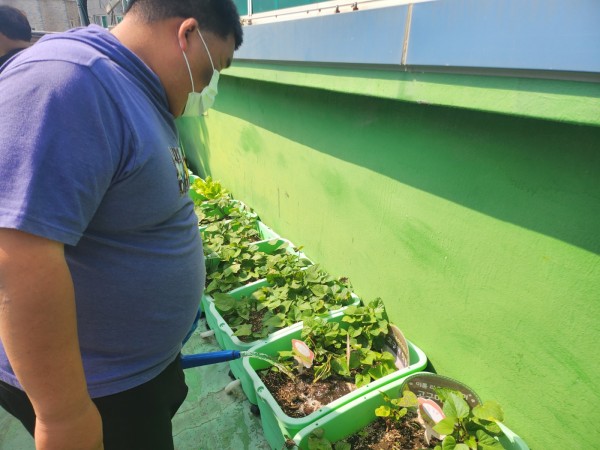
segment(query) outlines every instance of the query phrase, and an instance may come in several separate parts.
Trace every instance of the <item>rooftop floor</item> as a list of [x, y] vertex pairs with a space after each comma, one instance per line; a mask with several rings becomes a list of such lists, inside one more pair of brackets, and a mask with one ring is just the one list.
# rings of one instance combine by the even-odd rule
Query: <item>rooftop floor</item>
[[[268, 450], [269, 446], [264, 437], [259, 417], [253, 415], [250, 409], [250, 404], [239, 387], [228, 394], [223, 390], [231, 381], [228, 362], [187, 369], [185, 373], [187, 383], [190, 389], [186, 400], [173, 420], [173, 436], [176, 450], [211, 450], [215, 449], [230, 450]], [[33, 440], [17, 420], [0, 408], [0, 450], [35, 450]], [[207, 329], [205, 320], [201, 318], [197, 330], [186, 344], [183, 352], [187, 354], [215, 351], [220, 350], [214, 338], [202, 339], [198, 334]]]

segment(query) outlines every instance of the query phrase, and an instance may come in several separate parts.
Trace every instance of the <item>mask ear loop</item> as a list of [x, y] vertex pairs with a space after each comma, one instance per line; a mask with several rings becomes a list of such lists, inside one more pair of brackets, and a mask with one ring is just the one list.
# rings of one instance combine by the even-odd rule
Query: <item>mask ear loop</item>
[[195, 92], [195, 89], [192, 75], [190, 66], [186, 55], [184, 51], [182, 49], [182, 53], [188, 70], [191, 82], [192, 88], [192, 92]]
[[212, 66], [213, 70], [214, 72], [215, 70], [215, 69], [210, 52], [209, 51], [206, 43], [199, 29], [197, 29], [199, 35], [205, 48]]

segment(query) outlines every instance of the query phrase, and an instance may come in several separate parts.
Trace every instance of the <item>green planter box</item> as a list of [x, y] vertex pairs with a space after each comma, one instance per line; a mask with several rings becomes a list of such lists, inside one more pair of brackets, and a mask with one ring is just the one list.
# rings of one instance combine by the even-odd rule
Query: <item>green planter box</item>
[[262, 221], [258, 220], [258, 225], [261, 236], [264, 240], [280, 239], [282, 237], [269, 227], [265, 224]]
[[[326, 415], [357, 399], [360, 399], [370, 392], [379, 390], [387, 384], [424, 369], [427, 363], [427, 358], [423, 351], [407, 340], [409, 355], [409, 366], [372, 382], [345, 395], [302, 418], [293, 418], [285, 414], [258, 375], [258, 371], [269, 367], [269, 363], [253, 358], [243, 358], [243, 365], [254, 385], [264, 433], [267, 440], [273, 449], [282, 449], [287, 439], [293, 437], [303, 429], [316, 422], [320, 422]], [[291, 349], [291, 339], [300, 339], [303, 323], [299, 323], [290, 327], [269, 342], [252, 347], [251, 351], [264, 353], [270, 356], [277, 356], [279, 351]], [[341, 321], [343, 311], [332, 314], [331, 320]]]
[[[403, 377], [379, 388], [377, 391], [373, 391], [344, 405], [304, 428], [295, 435], [293, 439], [297, 447], [302, 450], [308, 450], [308, 438], [313, 431], [320, 428], [324, 431], [324, 437], [333, 443], [352, 435], [371, 423], [376, 419], [375, 409], [384, 403], [380, 390], [393, 398], [401, 397], [402, 385], [407, 377]], [[506, 435], [498, 439], [507, 450], [530, 450], [524, 441], [503, 424], [499, 423], [502, 430]]]
[[[281, 336], [285, 336], [289, 327], [278, 330], [263, 339], [250, 342], [244, 342], [234, 335], [234, 331], [230, 327], [217, 309], [212, 301], [205, 313], [208, 321], [210, 316], [210, 321], [217, 324], [214, 330], [217, 341], [223, 349], [242, 350], [249, 350], [256, 346], [266, 344], [272, 340], [276, 340]], [[251, 404], [257, 404], [254, 382], [246, 371], [243, 366], [243, 359], [238, 359], [229, 362], [233, 376], [240, 380], [242, 388]], [[268, 285], [267, 280], [260, 280], [256, 282], [230, 292], [229, 294], [238, 299], [244, 296], [248, 296], [260, 288]], [[343, 307], [319, 316], [327, 319], [338, 316], [347, 306], [360, 304], [360, 298], [354, 294], [352, 294], [353, 301]]]

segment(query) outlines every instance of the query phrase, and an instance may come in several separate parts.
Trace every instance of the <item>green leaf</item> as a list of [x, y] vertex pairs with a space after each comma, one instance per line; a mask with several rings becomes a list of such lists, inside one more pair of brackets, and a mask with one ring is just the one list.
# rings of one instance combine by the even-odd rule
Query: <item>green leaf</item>
[[354, 316], [356, 314], [358, 307], [355, 305], [351, 305], [345, 310], [344, 314], [345, 316], [352, 317], [352, 319], [355, 319], [351, 316]]
[[363, 364], [366, 366], [371, 366], [373, 365], [376, 358], [376, 353], [371, 351], [367, 351], [364, 355], [361, 360], [361, 364]]
[[332, 450], [331, 443], [321, 435], [317, 435], [313, 432], [308, 438], [308, 450]]
[[238, 327], [234, 334], [236, 336], [248, 336], [252, 334], [252, 326], [249, 324], [245, 324]]
[[310, 289], [313, 293], [315, 295], [319, 297], [324, 297], [328, 292], [328, 287], [325, 285], [315, 285], [310, 287]]
[[478, 449], [483, 450], [499, 450], [504, 448], [500, 442], [488, 434], [483, 430], [477, 430], [476, 435], [478, 443]]
[[375, 366], [371, 367], [368, 371], [369, 375], [374, 379], [379, 379], [388, 374], [389, 372], [386, 366], [385, 365], [380, 363]]
[[354, 369], [359, 367], [361, 364], [361, 356], [360, 352], [356, 351], [351, 351], [350, 356], [350, 360], [349, 365], [350, 369]]
[[285, 326], [285, 319], [278, 314], [265, 321], [264, 324], [267, 326], [271, 326], [276, 328], [280, 328]]
[[226, 294], [218, 293], [214, 293], [214, 303], [219, 311], [226, 312], [232, 310], [235, 306], [237, 301], [231, 296]]
[[330, 376], [331, 370], [329, 363], [327, 362], [327, 363], [322, 365], [318, 367], [313, 366], [314, 368], [315, 377], [315, 381], [319, 380], [320, 379], [325, 379]]
[[454, 437], [452, 436], [446, 436], [442, 442], [442, 447], [441, 445], [442, 450], [455, 450], [456, 446], [456, 441]]
[[[479, 424], [483, 426], [485, 430], [493, 435], [501, 435], [503, 434], [502, 430], [499, 425], [495, 422], [485, 421], [483, 421]], [[476, 420], [478, 419], [473, 419]]]
[[408, 410], [407, 408], [400, 408], [402, 409], [398, 409], [394, 410], [393, 417], [394, 415], [394, 419], [398, 421], [407, 414]]
[[351, 446], [349, 443], [340, 441], [334, 444], [334, 450], [351, 450]]
[[454, 450], [470, 450], [469, 448], [466, 444], [462, 443], [457, 443], [455, 447], [454, 446]]
[[463, 443], [457, 443], [454, 437], [450, 436], [448, 436], [443, 440], [442, 445], [442, 450], [469, 450], [469, 447]]
[[342, 376], [346, 377], [351, 375], [347, 365], [346, 355], [340, 355], [332, 359], [331, 367], [334, 372]]
[[363, 333], [363, 328], [361, 327], [355, 328], [351, 326], [350, 326], [348, 330], [348, 334], [352, 337], [358, 337], [362, 335]]
[[389, 417], [391, 413], [391, 408], [387, 405], [383, 405], [375, 409], [375, 412], [376, 416], [381, 417]]
[[305, 278], [308, 282], [314, 283], [318, 283], [321, 277], [320, 272], [322, 271], [321, 270], [318, 264], [317, 264], [309, 266], [308, 269], [306, 269], [304, 274]]
[[443, 405], [443, 411], [446, 416], [451, 416], [463, 419], [468, 417], [470, 410], [469, 406], [460, 393], [453, 391], [448, 392], [446, 400]]
[[469, 449], [477, 450], [477, 441], [475, 437], [476, 436], [471, 435], [464, 439], [464, 443], [469, 447]]
[[367, 374], [364, 375], [359, 373], [355, 377], [355, 383], [357, 387], [358, 388], [363, 386], [367, 384], [371, 381], [371, 377]]
[[312, 435], [319, 438], [322, 438], [324, 435], [325, 430], [321, 428], [317, 428], [313, 430], [311, 434]]
[[241, 264], [237, 263], [233, 263], [228, 269], [225, 270], [229, 270], [232, 272], [230, 273], [236, 274], [239, 272], [241, 268]]
[[446, 417], [436, 424], [433, 428], [436, 432], [442, 435], [449, 435], [453, 433], [456, 422], [456, 418], [452, 417]]
[[473, 408], [473, 415], [478, 418], [490, 421], [503, 421], [505, 416], [501, 407], [497, 402], [493, 401], [486, 401], [483, 405], [479, 405]]
[[415, 394], [411, 391], [407, 389], [403, 392], [403, 396], [399, 399], [398, 404], [400, 406], [409, 408], [412, 407], [417, 407], [418, 405], [418, 400], [416, 394]]

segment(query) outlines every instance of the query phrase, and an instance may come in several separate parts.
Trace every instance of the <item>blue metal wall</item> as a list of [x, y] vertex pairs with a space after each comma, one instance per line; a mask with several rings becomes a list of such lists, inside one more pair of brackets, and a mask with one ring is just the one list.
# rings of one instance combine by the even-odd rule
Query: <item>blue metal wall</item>
[[[402, 52], [406, 44], [406, 66], [469, 67], [496, 69], [516, 69], [577, 72], [600, 74], [600, 0], [442, 0], [336, 14], [245, 26], [245, 43], [236, 54], [236, 58], [244, 60], [332, 64], [358, 64], [402, 66]], [[409, 25], [409, 33], [404, 33]]]

